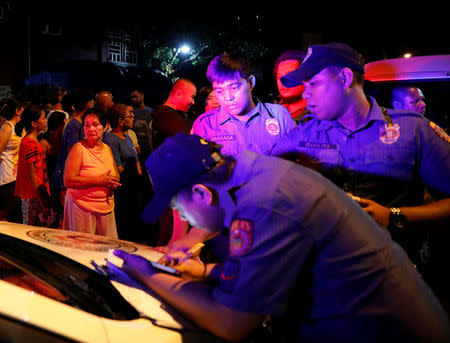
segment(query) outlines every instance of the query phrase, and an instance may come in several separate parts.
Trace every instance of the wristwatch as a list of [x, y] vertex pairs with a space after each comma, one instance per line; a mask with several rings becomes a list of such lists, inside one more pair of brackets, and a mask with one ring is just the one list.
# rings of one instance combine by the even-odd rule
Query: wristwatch
[[390, 207], [389, 226], [391, 228], [400, 229], [404, 229], [408, 226], [408, 222], [406, 218], [401, 212], [402, 211], [398, 208], [392, 207], [391, 209]]

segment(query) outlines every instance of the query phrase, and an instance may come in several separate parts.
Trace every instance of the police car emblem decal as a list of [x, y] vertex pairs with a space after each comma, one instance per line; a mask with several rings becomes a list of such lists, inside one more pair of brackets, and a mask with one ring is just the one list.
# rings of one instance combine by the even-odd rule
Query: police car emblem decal
[[400, 127], [398, 124], [388, 125], [386, 124], [384, 127], [380, 128], [380, 139], [382, 143], [387, 144], [392, 144], [396, 142], [399, 139], [400, 135]]
[[278, 135], [280, 131], [280, 128], [278, 123], [276, 119], [272, 118], [270, 118], [265, 121], [266, 131], [271, 135]]
[[136, 251], [138, 248], [133, 245], [120, 240], [104, 236], [98, 236], [85, 233], [61, 230], [40, 229], [26, 231], [28, 236], [39, 241], [59, 246], [76, 249], [92, 251], [107, 252], [111, 249], [121, 249], [130, 253]]
[[435, 122], [430, 121], [429, 124], [432, 129], [445, 141], [448, 143], [450, 143], [450, 137], [441, 127], [434, 123]]
[[230, 246], [229, 248], [231, 256], [241, 256], [245, 254], [250, 248], [252, 244], [253, 228], [253, 222], [246, 220], [238, 219], [232, 222], [230, 232]]

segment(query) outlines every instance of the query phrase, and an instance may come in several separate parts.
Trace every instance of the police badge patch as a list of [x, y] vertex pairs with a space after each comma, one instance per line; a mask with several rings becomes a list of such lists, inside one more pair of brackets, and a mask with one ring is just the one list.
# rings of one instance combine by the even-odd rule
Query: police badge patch
[[266, 131], [271, 135], [278, 135], [280, 132], [280, 127], [276, 119], [272, 118], [270, 118], [265, 121]]
[[392, 144], [396, 142], [400, 137], [400, 126], [397, 124], [391, 125], [387, 125], [387, 124], [380, 128], [380, 141], [384, 144]]
[[245, 254], [250, 248], [252, 244], [253, 228], [253, 223], [250, 221], [241, 219], [237, 219], [232, 222], [230, 232], [230, 244], [229, 248], [231, 256], [241, 256]]
[[440, 127], [436, 124], [434, 122], [430, 121], [429, 124], [432, 129], [445, 141], [448, 143], [450, 143], [450, 136]]

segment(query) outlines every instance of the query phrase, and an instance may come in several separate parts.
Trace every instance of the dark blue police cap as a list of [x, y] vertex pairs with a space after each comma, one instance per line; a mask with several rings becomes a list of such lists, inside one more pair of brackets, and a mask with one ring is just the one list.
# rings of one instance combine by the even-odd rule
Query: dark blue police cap
[[281, 81], [284, 86], [289, 88], [298, 86], [305, 80], [309, 79], [324, 69], [329, 66], [340, 66], [349, 68], [354, 71], [364, 74], [364, 66], [365, 62], [362, 56], [347, 44], [343, 43], [328, 43], [330, 44], [318, 45], [313, 45], [309, 47], [306, 55], [301, 64], [298, 68], [282, 77], [281, 76]]
[[189, 135], [180, 133], [166, 139], [163, 144], [153, 151], [145, 162], [146, 167], [154, 189], [154, 195], [151, 201], [145, 208], [142, 215], [143, 222], [152, 223], [159, 219], [162, 214], [178, 191], [184, 187], [194, 182], [200, 177], [216, 165], [222, 158], [220, 151], [221, 146], [213, 142], [207, 141], [197, 135]]

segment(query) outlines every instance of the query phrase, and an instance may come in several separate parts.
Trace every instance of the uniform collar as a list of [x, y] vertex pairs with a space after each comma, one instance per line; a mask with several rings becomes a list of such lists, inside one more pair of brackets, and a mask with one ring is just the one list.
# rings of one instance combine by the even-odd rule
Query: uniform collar
[[[370, 123], [373, 121], [385, 121], [385, 118], [382, 111], [380, 106], [378, 104], [374, 98], [369, 96], [368, 99], [370, 106], [369, 112], [367, 118], [366, 124], [365, 124], [360, 128], [354, 131], [358, 131], [365, 127]], [[322, 120], [321, 122], [320, 120], [321, 125], [323, 128], [323, 130], [327, 130], [331, 128], [338, 128], [346, 130], [337, 120], [329, 121]]]
[[255, 161], [258, 156], [257, 154], [247, 150], [244, 150], [236, 160], [236, 162], [231, 179], [227, 183], [220, 187], [220, 193], [222, 205], [225, 209], [226, 215], [224, 221], [226, 225], [230, 225], [233, 218], [234, 213], [236, 209], [236, 204], [234, 194], [238, 192], [240, 188], [246, 184], [249, 180], [250, 174], [249, 172], [252, 168]]
[[385, 121], [385, 118], [381, 109], [381, 108], [373, 97], [368, 97], [368, 99], [371, 105], [368, 116], [369, 123], [371, 121]]
[[[237, 117], [232, 115], [228, 113], [222, 108], [219, 109], [218, 117], [218, 121], [219, 125], [223, 125], [224, 124], [228, 121], [234, 121], [239, 120]], [[266, 113], [266, 111], [262, 105], [262, 103], [258, 101], [255, 101], [255, 107], [248, 113], [247, 122], [249, 121], [256, 116], [260, 115], [261, 114]]]

